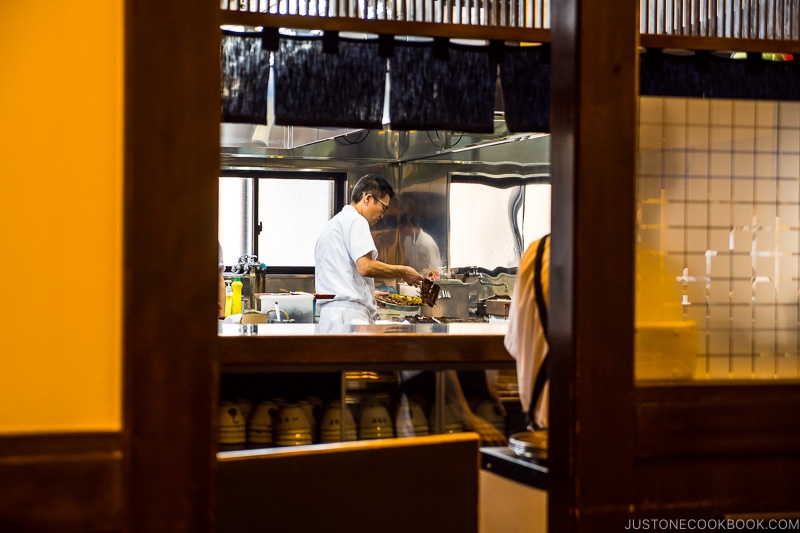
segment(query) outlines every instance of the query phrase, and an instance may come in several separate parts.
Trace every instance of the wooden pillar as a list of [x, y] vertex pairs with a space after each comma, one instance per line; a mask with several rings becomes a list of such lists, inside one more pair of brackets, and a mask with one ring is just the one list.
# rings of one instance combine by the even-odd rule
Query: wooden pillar
[[219, 112], [220, 106], [219, 39], [219, 6], [213, 2], [165, 2], [158, 0], [126, 0], [125, 4], [124, 297], [124, 403], [126, 532], [210, 532], [214, 521], [214, 471], [213, 426], [217, 389], [216, 339], [217, 221], [219, 152]]
[[638, 82], [638, 3], [624, 0], [585, 1], [561, 0], [552, 4], [552, 190], [553, 198], [551, 266], [551, 378], [549, 531], [620, 531], [627, 525], [634, 492], [634, 385], [633, 368], [636, 121]]

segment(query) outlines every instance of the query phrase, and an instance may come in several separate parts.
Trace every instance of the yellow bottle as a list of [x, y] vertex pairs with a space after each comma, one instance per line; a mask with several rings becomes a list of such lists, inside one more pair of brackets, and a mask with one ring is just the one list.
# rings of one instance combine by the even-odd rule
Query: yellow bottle
[[231, 315], [232, 297], [232, 289], [231, 282], [226, 281], [226, 297], [224, 315], [226, 317]]
[[240, 277], [235, 277], [232, 286], [231, 309], [231, 314], [242, 314], [242, 289], [243, 285]]

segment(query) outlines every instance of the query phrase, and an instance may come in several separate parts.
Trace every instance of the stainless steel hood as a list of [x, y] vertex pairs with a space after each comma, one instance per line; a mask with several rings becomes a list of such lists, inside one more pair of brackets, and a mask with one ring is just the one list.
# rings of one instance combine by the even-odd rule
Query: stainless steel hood
[[444, 131], [347, 130], [285, 126], [274, 126], [267, 137], [257, 135], [258, 126], [246, 125], [223, 125], [221, 132], [221, 164], [223, 170], [242, 169], [349, 170], [355, 167], [381, 167], [411, 163], [447, 164], [453, 166], [453, 171], [476, 172], [492, 175], [532, 175], [549, 174], [549, 135], [538, 133], [510, 134], [507, 130], [501, 113], [496, 113], [494, 133], [478, 134]]

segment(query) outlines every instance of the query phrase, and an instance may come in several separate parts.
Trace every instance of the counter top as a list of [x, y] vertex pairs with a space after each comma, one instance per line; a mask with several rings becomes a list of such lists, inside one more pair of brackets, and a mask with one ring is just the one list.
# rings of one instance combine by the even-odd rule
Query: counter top
[[540, 490], [546, 490], [546, 481], [548, 470], [546, 460], [541, 459], [520, 457], [507, 447], [482, 447], [480, 451], [482, 468], [501, 476]]
[[259, 336], [267, 336], [272, 337], [283, 336], [328, 335], [386, 335], [431, 334], [456, 335], [505, 335], [507, 328], [507, 323], [493, 323], [457, 322], [455, 323], [404, 323], [324, 326], [317, 323], [280, 323], [258, 324], [236, 324], [220, 323], [218, 332], [220, 336], [228, 337]]
[[502, 344], [508, 326], [504, 323], [397, 324], [340, 326], [333, 329], [310, 323], [268, 324], [221, 324], [219, 330], [220, 361], [225, 372], [254, 372], [267, 370], [308, 371], [311, 364], [318, 370], [448, 369], [457, 368], [461, 369], [514, 368], [514, 361]]

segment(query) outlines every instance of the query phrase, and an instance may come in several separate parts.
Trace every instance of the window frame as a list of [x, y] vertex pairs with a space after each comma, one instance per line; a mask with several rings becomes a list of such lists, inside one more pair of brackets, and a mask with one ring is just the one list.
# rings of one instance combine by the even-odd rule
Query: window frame
[[[258, 238], [262, 228], [261, 222], [258, 217], [259, 207], [259, 185], [261, 179], [314, 180], [334, 181], [333, 213], [338, 213], [345, 205], [348, 185], [347, 172], [341, 171], [303, 171], [260, 169], [242, 169], [230, 168], [220, 170], [218, 178], [229, 178], [252, 179], [252, 185], [251, 214], [253, 223], [252, 232], [252, 246], [253, 254], [259, 256]], [[269, 265], [269, 272], [275, 274], [314, 274], [315, 266], [281, 265]]]

